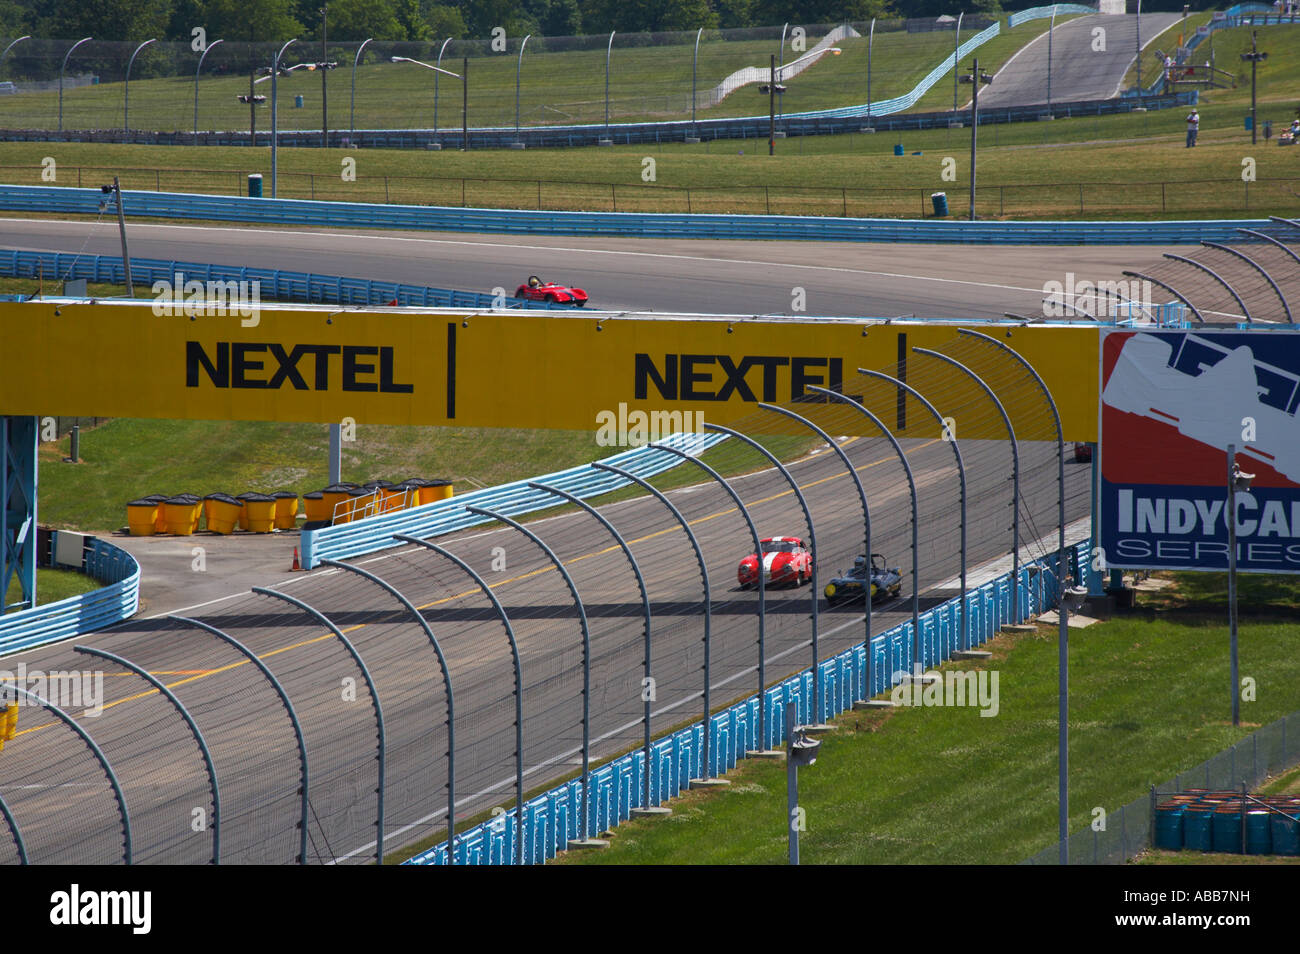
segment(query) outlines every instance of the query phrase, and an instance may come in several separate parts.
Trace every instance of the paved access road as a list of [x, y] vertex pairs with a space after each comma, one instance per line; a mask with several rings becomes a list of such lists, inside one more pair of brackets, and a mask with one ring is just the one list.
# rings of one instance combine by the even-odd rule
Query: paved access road
[[[1132, 15], [1093, 15], [1075, 18], [1058, 24], [1051, 33], [1051, 102], [1061, 102], [1112, 98], [1120, 94], [1124, 77], [1136, 59], [1139, 36], [1139, 17]], [[1016, 53], [995, 75], [991, 84], [980, 91], [980, 109], [1046, 103], [1049, 42], [1045, 32]], [[1140, 40], [1144, 48], [1179, 19], [1177, 13], [1148, 13], [1140, 17]], [[1155, 77], [1143, 77], [1144, 85], [1148, 85]]]
[[[130, 223], [128, 231], [133, 256], [240, 266], [259, 266], [480, 291], [501, 287], [510, 293], [531, 274], [585, 288], [591, 297], [590, 308], [604, 310], [744, 314], [790, 314], [797, 288], [804, 289], [807, 314], [827, 316], [989, 318], [1040, 312], [1045, 282], [1065, 282], [1069, 272], [1079, 281], [1124, 280], [1121, 271], [1160, 262], [1163, 248], [1147, 246], [1039, 247], [679, 240], [506, 236], [397, 232], [361, 233]], [[120, 255], [115, 224], [0, 218], [0, 247]]]

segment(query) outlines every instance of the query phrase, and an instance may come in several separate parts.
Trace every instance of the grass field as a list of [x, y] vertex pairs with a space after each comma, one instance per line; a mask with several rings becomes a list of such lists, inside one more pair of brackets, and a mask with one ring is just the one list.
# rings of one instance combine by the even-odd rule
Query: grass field
[[[102, 585], [90, 576], [71, 570], [44, 568], [38, 568], [36, 589], [38, 606], [55, 602], [68, 597], [91, 592]], [[5, 599], [6, 604], [17, 600], [21, 594], [17, 580], [12, 580]]]
[[[973, 708], [928, 708], [845, 714], [824, 740], [817, 764], [800, 772], [800, 805], [807, 811], [807, 830], [800, 837], [804, 863], [1015, 863], [1054, 843], [1056, 802], [1056, 630], [1042, 626], [1034, 636], [1000, 637], [987, 646], [995, 655], [981, 666], [1000, 672], [1000, 709], [996, 718], [983, 718]], [[1071, 831], [1086, 826], [1096, 805], [1112, 811], [1174, 775], [1216, 753], [1256, 728], [1300, 707], [1300, 663], [1292, 649], [1300, 595], [1294, 579], [1243, 577], [1242, 606], [1256, 610], [1241, 628], [1242, 673], [1261, 675], [1271, 694], [1245, 706], [1241, 728], [1232, 728], [1223, 691], [1228, 675], [1222, 592], [1214, 592], [1212, 578], [1182, 573], [1178, 589], [1161, 591], [1159, 605], [1142, 596], [1136, 613], [1071, 634]], [[674, 815], [620, 825], [608, 850], [562, 855], [564, 864], [690, 864], [779, 863], [785, 862], [785, 765], [751, 760], [740, 765], [727, 789], [694, 791], [673, 802]]]
[[[517, 46], [497, 55], [479, 51], [469, 61], [468, 108], [473, 126], [514, 126], [517, 70], [519, 75], [519, 119], [523, 125], [603, 122], [605, 117], [606, 47], [557, 50], [555, 43], [535, 36], [519, 60]], [[610, 119], [615, 123], [690, 119], [694, 36], [684, 34], [680, 45], [619, 46], [617, 35], [610, 57]], [[355, 124], [357, 128], [431, 128], [434, 124], [434, 73], [412, 64], [389, 62], [392, 52], [433, 63], [438, 50], [415, 50], [413, 44], [371, 44], [355, 74]], [[787, 112], [848, 106], [866, 101], [867, 36], [846, 38], [836, 44], [842, 54], [828, 55], [788, 80], [783, 106]], [[706, 93], [732, 73], [746, 67], [766, 68], [779, 40], [709, 41], [701, 42], [696, 82], [699, 119], [766, 114], [767, 100], [750, 84], [710, 106]], [[879, 102], [908, 92], [952, 51], [953, 32], [887, 32], [882, 29], [872, 43], [872, 98]], [[143, 52], [130, 87], [130, 128], [168, 131], [194, 128], [194, 55], [180, 57], [175, 77], [147, 78], [152, 51]], [[219, 72], [241, 51], [236, 43], [213, 48], [199, 83], [199, 129], [248, 129], [249, 111], [235, 97], [248, 92], [248, 77]], [[126, 103], [123, 82], [64, 88], [63, 129], [99, 129], [122, 125]], [[278, 80], [279, 123], [282, 130], [320, 128], [321, 74], [302, 69]], [[58, 91], [7, 96], [0, 104], [0, 127], [58, 129]], [[338, 49], [339, 68], [326, 73], [332, 128], [351, 126], [354, 50]], [[446, 75], [438, 80], [439, 128], [460, 126], [462, 83]], [[1010, 32], [999, 46], [1019, 45], [1046, 29], [1046, 21], [1035, 21]], [[318, 55], [300, 44], [285, 55], [287, 65]], [[783, 62], [789, 64], [804, 54], [787, 40]], [[270, 128], [269, 106], [262, 106], [257, 121], [259, 129]], [[442, 67], [460, 73], [461, 57], [449, 54]], [[257, 84], [256, 92], [270, 97], [270, 81]], [[805, 41], [809, 50], [823, 35], [814, 31]], [[94, 46], [85, 57], [94, 64]], [[300, 94], [304, 107], [293, 105]], [[963, 40], [976, 31], [963, 30]]]

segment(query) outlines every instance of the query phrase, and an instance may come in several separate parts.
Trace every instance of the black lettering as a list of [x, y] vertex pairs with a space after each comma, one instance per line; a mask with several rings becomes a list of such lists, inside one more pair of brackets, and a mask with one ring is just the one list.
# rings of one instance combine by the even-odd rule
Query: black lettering
[[413, 393], [413, 385], [395, 383], [393, 379], [394, 371], [394, 347], [389, 346], [380, 348], [380, 378], [379, 391], [386, 393]]
[[342, 391], [374, 392], [378, 390], [378, 384], [374, 382], [357, 382], [357, 375], [370, 375], [375, 373], [375, 365], [359, 363], [358, 358], [365, 356], [376, 355], [380, 352], [378, 347], [368, 346], [344, 346], [342, 359], [343, 369]]
[[809, 374], [807, 369], [814, 367], [826, 367], [829, 359], [821, 358], [793, 358], [792, 362], [791, 381], [791, 399], [798, 402], [805, 393], [806, 385], [810, 384], [824, 386], [822, 375]]
[[279, 368], [267, 385], [269, 389], [277, 389], [281, 387], [285, 380], [289, 379], [296, 390], [311, 390], [306, 382], [298, 371], [296, 365], [307, 350], [307, 346], [299, 345], [294, 347], [293, 351], [287, 355], [282, 346], [276, 343], [269, 343], [270, 354], [279, 362]]
[[200, 368], [207, 373], [209, 379], [216, 388], [228, 388], [230, 384], [230, 346], [228, 342], [219, 342], [217, 346], [215, 367], [200, 342], [186, 341], [186, 387], [195, 388], [199, 386], [199, 374]]
[[268, 346], [264, 344], [241, 342], [232, 343], [232, 387], [254, 389], [266, 388], [269, 384], [264, 380], [251, 380], [246, 377], [247, 373], [251, 371], [255, 372], [263, 370], [263, 362], [259, 360], [252, 360], [247, 356], [251, 353], [259, 353], [267, 351]]
[[665, 355], [664, 372], [662, 376], [648, 354], [638, 352], [635, 356], [634, 372], [635, 384], [635, 399], [640, 400], [647, 399], [648, 383], [652, 380], [662, 399], [673, 401], [677, 400], [677, 376], [678, 368], [677, 355], [671, 354]]
[[681, 400], [716, 400], [716, 395], [706, 392], [695, 392], [694, 385], [698, 382], [705, 382], [712, 383], [712, 371], [695, 372], [695, 364], [710, 365], [716, 363], [717, 355], [691, 355], [683, 354], [681, 358]]
[[739, 366], [735, 365], [728, 355], [718, 355], [717, 359], [722, 371], [727, 375], [727, 380], [717, 394], [716, 400], [725, 401], [729, 399], [732, 391], [739, 391], [742, 400], [753, 402], [757, 400], [745, 381], [745, 375], [752, 365], [752, 359], [747, 357], [741, 360]]
[[305, 353], [313, 354], [316, 358], [315, 369], [314, 390], [325, 391], [329, 389], [329, 356], [341, 352], [340, 346], [334, 345], [307, 345], [302, 347]]
[[790, 363], [788, 358], [780, 357], [747, 357], [746, 361], [752, 365], [762, 366], [763, 370], [763, 395], [762, 400], [769, 403], [777, 400], [776, 368], [786, 366]]

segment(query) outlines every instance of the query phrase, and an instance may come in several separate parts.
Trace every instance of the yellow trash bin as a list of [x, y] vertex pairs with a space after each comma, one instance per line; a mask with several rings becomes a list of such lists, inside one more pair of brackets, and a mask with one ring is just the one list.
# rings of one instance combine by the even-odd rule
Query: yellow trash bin
[[203, 507], [201, 499], [195, 494], [185, 493], [168, 498], [163, 502], [167, 532], [176, 535], [191, 535], [196, 531], [201, 518]]
[[453, 497], [454, 489], [452, 482], [448, 480], [426, 479], [420, 489], [419, 494], [419, 501], [421, 505]]
[[331, 516], [325, 504], [323, 491], [314, 491], [303, 494], [303, 504], [307, 523], [316, 523], [330, 520]]
[[226, 535], [232, 533], [242, 514], [242, 502], [230, 495], [222, 493], [214, 493], [208, 495], [204, 500], [206, 512], [207, 529], [215, 533]]
[[131, 536], [144, 536], [155, 535], [157, 528], [159, 506], [157, 502], [147, 498], [142, 498], [128, 503], [127, 510], [129, 531]]
[[296, 519], [298, 511], [298, 495], [292, 492], [280, 491], [271, 495], [275, 500], [275, 507], [274, 528], [282, 530], [291, 530], [296, 528]]
[[340, 483], [328, 486], [322, 492], [327, 515], [323, 519], [330, 520], [336, 523], [347, 523], [350, 518], [347, 506], [339, 509], [338, 504], [349, 500], [349, 491], [357, 485]]
[[255, 533], [270, 533], [274, 527], [276, 511], [276, 501], [273, 496], [255, 492], [249, 492], [237, 496], [243, 505], [243, 515], [241, 519], [241, 525], [246, 529]]

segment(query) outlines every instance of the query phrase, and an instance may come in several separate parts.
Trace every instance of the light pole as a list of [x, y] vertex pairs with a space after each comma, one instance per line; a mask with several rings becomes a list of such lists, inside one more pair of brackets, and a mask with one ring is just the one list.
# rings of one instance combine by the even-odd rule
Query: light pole
[[802, 728], [796, 726], [796, 704], [788, 701], [785, 705], [785, 728], [787, 743], [787, 798], [788, 860], [790, 865], [799, 865], [799, 832], [804, 825], [798, 805], [798, 768], [815, 764], [820, 744], [819, 740], [807, 736]]
[[868, 126], [870, 126], [871, 112], [872, 61], [872, 54], [874, 38], [874, 29], [876, 20], [874, 17], [870, 27], [869, 34], [867, 60], [867, 116]]
[[959, 70], [958, 60], [960, 47], [960, 34], [962, 19], [965, 12], [959, 12], [956, 27], [956, 34], [954, 52], [954, 94], [953, 105], [954, 121], [958, 106], [958, 100]]
[[1236, 444], [1229, 444], [1227, 448], [1227, 467], [1228, 511], [1226, 517], [1228, 528], [1229, 546], [1228, 589], [1230, 641], [1230, 687], [1232, 703], [1232, 720], [1235, 728], [1240, 725], [1240, 710], [1238, 652], [1236, 528], [1237, 517], [1236, 492], [1248, 490], [1254, 475], [1242, 472], [1236, 462]]
[[[467, 80], [466, 82], [468, 60], [466, 56], [464, 62], [464, 69], [462, 74], [457, 74], [441, 67], [411, 58], [398, 56], [391, 56], [391, 63], [406, 62], [414, 64], [435, 72], [435, 123], [434, 130], [436, 142], [437, 122], [437, 86], [439, 74], [443, 74], [458, 78], [462, 78], [465, 91], [464, 97], [466, 121], [464, 139], [467, 143]], [[450, 37], [443, 45], [445, 50], [446, 42], [450, 42]], [[439, 63], [442, 55], [440, 51], [439, 58]]]
[[138, 45], [132, 54], [129, 60], [125, 76], [124, 87], [124, 132], [129, 130], [129, 83], [130, 75], [134, 60], [140, 51], [145, 47], [157, 41], [156, 38], [151, 38]]
[[515, 130], [516, 134], [515, 141], [512, 145], [515, 148], [520, 148], [522, 144], [519, 139], [520, 133], [520, 85], [521, 77], [522, 59], [526, 44], [531, 34], [524, 37], [520, 47], [517, 63], [516, 84], [516, 101]]
[[[440, 73], [435, 72], [435, 92], [434, 115], [434, 134], [435, 142], [437, 141]], [[436, 61], [435, 66], [440, 68], [443, 55], [452, 38], [447, 36], [440, 48], [438, 57]]]
[[355, 138], [355, 96], [356, 72], [359, 61], [363, 51], [368, 44], [372, 42], [373, 38], [367, 38], [359, 46], [354, 58], [354, 65], [352, 73], [351, 82], [350, 121], [350, 135]]
[[324, 4], [319, 10], [321, 21], [321, 49], [322, 109], [322, 147], [328, 147], [327, 81], [328, 67], [324, 65], [328, 60], [327, 51], [327, 22], [328, 4]]
[[61, 65], [59, 77], [59, 107], [58, 130], [61, 133], [63, 129], [63, 79], [66, 66], [72, 54], [77, 48], [85, 43], [90, 41], [93, 37], [86, 37], [76, 42], [66, 53]]
[[775, 122], [775, 103], [777, 90], [785, 87], [779, 87], [777, 81], [777, 72], [776, 57], [773, 53], [770, 57], [770, 67], [769, 71], [770, 79], [769, 84], [759, 85], [759, 93], [768, 93], [769, 99], [769, 156], [774, 156]]
[[1136, 49], [1135, 53], [1136, 81], [1137, 92], [1140, 100], [1142, 92], [1142, 84], [1141, 80], [1142, 72], [1141, 55], [1142, 51], [1141, 36], [1141, 0], [1136, 0]]
[[1046, 102], [1050, 116], [1051, 108], [1051, 90], [1053, 47], [1054, 25], [1058, 5], [1053, 4], [1050, 22], [1049, 22], [1048, 45], [1047, 70], [1046, 93]]
[[194, 129], [195, 143], [197, 145], [199, 103], [199, 79], [203, 63], [209, 51], [224, 41], [223, 39], [218, 39], [205, 46], [199, 60], [195, 75]]
[[971, 148], [969, 196], [969, 220], [974, 221], [976, 217], [975, 205], [976, 181], [977, 140], [978, 118], [978, 91], [981, 84], [991, 82], [992, 78], [988, 73], [981, 73], [978, 64], [978, 57], [972, 61], [972, 74], [962, 76], [961, 81], [972, 83], [973, 91], [971, 109]]
[[1252, 48], [1250, 52], [1241, 54], [1241, 60], [1250, 62], [1251, 66], [1251, 128], [1252, 144], [1257, 143], [1256, 96], [1256, 76], [1258, 63], [1266, 59], [1268, 54], [1257, 50], [1257, 32], [1252, 30]]
[[31, 39], [31, 35], [24, 35], [10, 42], [3, 52], [4, 53], [0, 53], [0, 66], [1, 68], [11, 49], [20, 42]]
[[609, 139], [610, 111], [610, 100], [609, 96], [610, 76], [610, 63], [612, 52], [612, 45], [616, 31], [611, 31], [608, 43], [605, 70], [605, 118], [606, 138]]
[[277, 53], [272, 65], [271, 80], [272, 85], [271, 100], [271, 121], [272, 125], [271, 136], [271, 197], [275, 198], [277, 194], [278, 142], [277, 80], [281, 58], [289, 46], [297, 41], [295, 37], [287, 41]]
[[[697, 84], [698, 54], [700, 39], [702, 35], [702, 27], [697, 30], [697, 35], [694, 47], [692, 75], [692, 118], [693, 132], [694, 136], [698, 138], [698, 132], [696, 115], [697, 97]], [[0, 62], [2, 62], [2, 57], [0, 57]]]
[[[784, 47], [786, 34], [789, 25], [787, 21], [783, 26], [781, 43], [779, 47], [779, 65], [782, 74], [784, 71]], [[773, 82], [776, 82], [776, 78], [778, 74], [774, 72], [772, 75]]]

